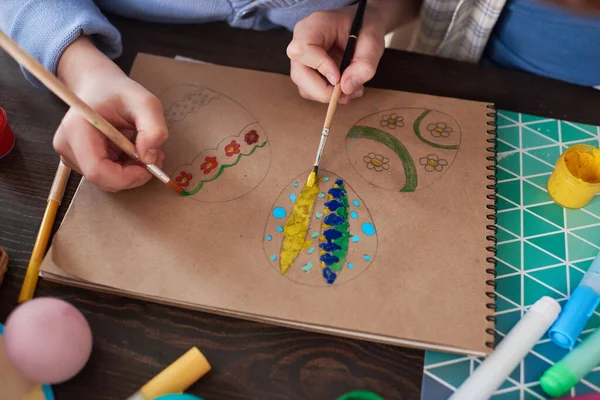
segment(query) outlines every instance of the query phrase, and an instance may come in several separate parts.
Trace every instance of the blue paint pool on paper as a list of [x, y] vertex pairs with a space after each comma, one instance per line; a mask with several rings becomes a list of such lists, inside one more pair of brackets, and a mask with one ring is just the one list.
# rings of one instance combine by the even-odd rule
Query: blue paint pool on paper
[[316, 212], [316, 216], [319, 220], [321, 218], [323, 214], [320, 212]]
[[271, 258], [272, 261], [274, 261], [278, 258], [277, 257], [276, 255], [272, 255]]
[[339, 238], [342, 236], [342, 232], [340, 232], [335, 229], [327, 229], [329, 230], [325, 230], [323, 234], [327, 241], [331, 241]]
[[331, 179], [328, 177], [323, 177], [322, 181], [323, 180], [325, 182], [329, 181]]
[[315, 247], [310, 247], [307, 251], [308, 254], [312, 254], [315, 250]]
[[312, 238], [317, 238], [319, 235], [319, 233], [317, 232], [313, 232], [311, 235]]
[[328, 209], [332, 212], [335, 212], [338, 208], [343, 207], [343, 203], [337, 200], [333, 200], [324, 203], [325, 207], [330, 208]]
[[274, 208], [272, 213], [274, 217], [278, 219], [282, 219], [286, 217], [286, 210], [282, 207], [277, 207], [275, 208]]
[[347, 265], [349, 269], [350, 269], [354, 268], [354, 264], [352, 263], [348, 263]]
[[333, 242], [324, 242], [326, 243], [322, 243], [318, 246], [322, 249], [327, 252], [331, 252], [342, 249], [340, 248], [342, 247]]
[[352, 242], [356, 243], [359, 242], [360, 238], [358, 235], [354, 235], [353, 237], [352, 235]]
[[368, 236], [372, 236], [374, 235], [376, 231], [374, 225], [370, 222], [366, 222], [362, 224], [362, 228], [361, 228], [363, 233]]
[[343, 197], [344, 193], [343, 193], [342, 189], [338, 188], [332, 188], [327, 192], [335, 199], [337, 199]]
[[266, 238], [267, 241], [271, 241], [272, 240], [272, 236], [271, 235], [267, 235]]
[[337, 276], [329, 267], [327, 267], [323, 269], [323, 276], [328, 284], [333, 284]]
[[353, 210], [350, 214], [351, 218], [356, 219], [359, 217], [358, 213], [354, 211]]
[[324, 262], [326, 266], [330, 266], [330, 265], [339, 261], [339, 258], [336, 256], [329, 254], [328, 255], [327, 253], [320, 256], [320, 261]]
[[298, 187], [299, 186], [298, 182], [294, 182], [293, 185], [294, 187]]
[[323, 193], [319, 193], [318, 196], [320, 198], [324, 198], [325, 196], [325, 194]]
[[355, 207], [356, 207], [360, 206], [360, 201], [358, 200], [353, 200], [353, 202], [352, 202]]
[[313, 265], [312, 262], [307, 262], [307, 264], [302, 267], [302, 270], [306, 272], [309, 272]]
[[324, 219], [324, 223], [328, 225], [333, 226], [339, 225], [345, 222], [345, 219], [341, 216], [336, 215], [338, 214], [328, 214]]
[[283, 227], [281, 226], [276, 226], [276, 230], [279, 232], [283, 232]]
[[296, 200], [297, 196], [295, 193], [291, 193], [289, 197], [290, 197], [290, 200], [293, 204]]
[[371, 256], [370, 256], [366, 254], [362, 257], [367, 261], [371, 260]]

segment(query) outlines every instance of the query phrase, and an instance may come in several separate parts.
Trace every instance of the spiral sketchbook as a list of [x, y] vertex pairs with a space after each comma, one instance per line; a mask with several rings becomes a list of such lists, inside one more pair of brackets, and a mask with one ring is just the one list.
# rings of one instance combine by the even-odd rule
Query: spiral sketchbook
[[115, 194], [105, 193], [83, 180], [41, 268], [46, 279], [163, 303], [296, 328], [392, 344], [476, 355], [489, 354], [494, 326], [492, 304], [495, 186], [494, 109], [492, 104], [370, 88], [361, 99], [338, 108], [320, 168], [318, 187], [304, 188], [318, 146], [326, 105], [302, 99], [288, 76], [169, 59], [139, 54], [130, 75], [161, 99], [170, 136], [163, 148], [166, 155], [164, 170], [185, 190], [180, 198], [155, 179], [143, 187]]

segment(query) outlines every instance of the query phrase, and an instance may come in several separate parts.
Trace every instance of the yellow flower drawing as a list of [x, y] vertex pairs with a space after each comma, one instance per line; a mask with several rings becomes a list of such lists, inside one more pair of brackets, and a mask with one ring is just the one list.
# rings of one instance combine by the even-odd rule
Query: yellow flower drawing
[[383, 156], [380, 154], [370, 153], [362, 159], [368, 168], [377, 171], [375, 172], [380, 172], [384, 170], [388, 170], [390, 168], [389, 163], [389, 158]]
[[426, 171], [431, 172], [436, 171], [441, 172], [448, 163], [446, 159], [440, 159], [436, 154], [430, 154], [425, 157], [420, 158], [420, 164], [424, 167]]
[[383, 115], [381, 120], [380, 123], [382, 127], [386, 127], [390, 129], [395, 129], [395, 128], [404, 126], [403, 117], [395, 113], [393, 113], [389, 115]]
[[454, 129], [444, 122], [439, 122], [437, 123], [432, 123], [427, 126], [427, 129], [433, 137], [437, 138], [442, 137], [446, 138], [450, 136]]

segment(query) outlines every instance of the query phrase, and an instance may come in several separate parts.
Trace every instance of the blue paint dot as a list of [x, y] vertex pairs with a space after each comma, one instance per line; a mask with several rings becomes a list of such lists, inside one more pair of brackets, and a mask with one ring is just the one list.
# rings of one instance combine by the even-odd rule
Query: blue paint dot
[[319, 220], [321, 218], [323, 214], [320, 212], [316, 212], [316, 216]]
[[267, 241], [271, 241], [272, 240], [272, 236], [271, 235], [267, 235], [266, 238]]
[[355, 137], [351, 137], [351, 138], [349, 139], [353, 141], [357, 139]]
[[281, 226], [276, 226], [276, 230], [279, 232], [283, 232], [283, 227]]
[[324, 198], [325, 196], [325, 194], [323, 193], [319, 193], [318, 197], [320, 198]]
[[353, 200], [353, 205], [356, 207], [360, 206], [360, 201], [358, 200]]
[[319, 235], [319, 233], [317, 232], [313, 232], [311, 235], [312, 238], [317, 238]]
[[293, 204], [296, 200], [297, 196], [295, 193], [291, 193], [289, 197], [290, 197], [290, 200]]
[[278, 219], [282, 219], [286, 217], [286, 210], [282, 207], [277, 207], [275, 208], [274, 208], [272, 213], [274, 217]]
[[310, 254], [314, 253], [315, 249], [315, 247], [310, 247], [307, 251], [308, 254]]
[[360, 238], [358, 235], [354, 235], [352, 238], [352, 240], [354, 243], [359, 242]]
[[312, 262], [307, 262], [307, 264], [306, 265], [302, 267], [302, 270], [306, 272], [309, 272], [313, 265]]
[[362, 228], [361, 228], [363, 233], [368, 236], [372, 236], [376, 233], [375, 228], [373, 224], [369, 222], [366, 222], [362, 224]]
[[353, 219], [357, 219], [359, 216], [357, 212], [353, 211], [350, 214]]
[[294, 187], [298, 187], [299, 186], [298, 182], [294, 182], [293, 185]]
[[325, 182], [329, 181], [331, 179], [328, 177], [323, 177], [322, 181], [323, 180]]
[[354, 268], [354, 264], [352, 263], [348, 263], [347, 265], [349, 269], [350, 269]]
[[370, 256], [366, 254], [363, 256], [364, 260], [368, 261], [371, 260], [371, 256]]
[[328, 267], [327, 267], [323, 269], [323, 276], [325, 279], [327, 284], [333, 284], [336, 278], [337, 278], [337, 274], [336, 274]]
[[277, 258], [277, 256], [275, 255], [273, 255], [270, 257], [272, 261], [275, 261]]

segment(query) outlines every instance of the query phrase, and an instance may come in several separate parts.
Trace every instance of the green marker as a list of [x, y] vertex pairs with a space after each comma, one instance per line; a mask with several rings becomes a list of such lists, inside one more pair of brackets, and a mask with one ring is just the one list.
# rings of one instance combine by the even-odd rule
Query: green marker
[[560, 361], [546, 371], [540, 379], [540, 383], [543, 390], [552, 397], [560, 397], [566, 393], [594, 368], [600, 364], [600, 327]]

